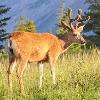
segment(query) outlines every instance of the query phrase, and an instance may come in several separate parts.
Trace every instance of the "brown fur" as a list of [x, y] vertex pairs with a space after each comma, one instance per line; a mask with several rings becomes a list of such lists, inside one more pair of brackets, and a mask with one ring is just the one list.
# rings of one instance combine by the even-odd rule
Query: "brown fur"
[[27, 58], [29, 62], [34, 61], [41, 61], [49, 56], [49, 54], [54, 58], [53, 56], [55, 56], [55, 53], [58, 53], [59, 56], [59, 51], [60, 53], [63, 49], [64, 42], [63, 41], [59, 39], [55, 36], [49, 33], [40, 34], [27, 32], [15, 32], [11, 34], [11, 36], [10, 40], [11, 40], [15, 43], [14, 45], [15, 49], [14, 47], [16, 54], [14, 55], [18, 56], [19, 53], [20, 58], [23, 59], [24, 59], [23, 56]]
[[51, 73], [55, 75], [53, 72], [54, 72], [54, 66], [53, 66], [56, 62], [60, 54], [62, 54], [62, 53], [71, 43], [76, 42], [81, 43], [85, 41], [82, 36], [81, 37], [78, 33], [78, 36], [74, 36], [72, 30], [69, 34], [65, 34], [63, 38], [62, 36], [62, 39], [61, 39], [54, 35], [49, 33], [42, 33], [44, 34], [38, 33], [22, 32], [13, 32], [10, 36], [9, 41], [12, 41], [12, 47], [11, 47], [13, 50], [14, 54], [10, 54], [10, 64], [8, 70], [8, 77], [9, 87], [12, 88], [12, 76], [13, 70], [15, 66], [15, 61], [18, 65], [17, 66], [17, 75], [18, 77], [21, 90], [21, 92], [22, 92], [24, 88], [23, 83], [22, 76], [24, 71], [26, 67], [26, 64], [29, 62], [34, 62], [32, 61], [41, 62], [45, 62], [45, 61], [50, 63], [51, 67]]

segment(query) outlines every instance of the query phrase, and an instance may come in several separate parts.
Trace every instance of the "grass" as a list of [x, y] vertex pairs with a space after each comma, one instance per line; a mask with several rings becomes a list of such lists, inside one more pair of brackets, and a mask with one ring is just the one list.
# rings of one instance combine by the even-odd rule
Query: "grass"
[[24, 79], [25, 90], [25, 94], [22, 98], [19, 94], [19, 87], [15, 71], [13, 77], [13, 93], [11, 97], [8, 92], [7, 73], [6, 74], [8, 64], [8, 60], [6, 57], [5, 59], [1, 58], [0, 65], [1, 63], [0, 70], [0, 100], [100, 100], [100, 51], [96, 49], [92, 49], [91, 51], [85, 51], [82, 53], [66, 54], [62, 57], [60, 57], [56, 65], [56, 70], [57, 84], [54, 86], [52, 83], [51, 75], [50, 72], [48, 64], [44, 64], [44, 78], [42, 90], [39, 90], [38, 87], [38, 78], [39, 80], [38, 70], [36, 66], [36, 63], [30, 64], [28, 64], [28, 65], [25, 72], [23, 77]]

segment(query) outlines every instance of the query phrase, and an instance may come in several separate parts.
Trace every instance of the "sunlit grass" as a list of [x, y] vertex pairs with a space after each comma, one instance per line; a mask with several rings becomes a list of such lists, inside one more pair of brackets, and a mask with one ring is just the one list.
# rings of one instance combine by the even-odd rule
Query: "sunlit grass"
[[38, 86], [38, 82], [39, 78], [38, 69], [36, 63], [28, 64], [23, 77], [24, 79], [25, 90], [25, 94], [22, 98], [19, 94], [19, 86], [17, 80], [16, 73], [16, 69], [14, 72], [13, 79], [13, 93], [11, 97], [8, 92], [7, 73], [6, 74], [8, 64], [8, 60], [6, 59], [1, 58], [0, 65], [0, 100], [100, 100], [100, 51], [96, 49], [92, 49], [94, 50], [88, 51], [80, 52], [76, 54], [66, 54], [62, 57], [60, 57], [56, 65], [56, 70], [57, 84], [54, 86], [52, 83], [51, 72], [50, 74], [49, 66], [48, 64], [44, 64], [44, 72], [43, 85], [42, 90], [39, 90]]

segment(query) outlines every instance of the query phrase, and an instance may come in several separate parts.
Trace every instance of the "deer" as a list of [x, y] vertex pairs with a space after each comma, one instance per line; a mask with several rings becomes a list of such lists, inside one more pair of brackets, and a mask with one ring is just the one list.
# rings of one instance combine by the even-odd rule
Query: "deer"
[[39, 88], [43, 87], [42, 86], [43, 76], [43, 72], [44, 66], [42, 65], [46, 62], [50, 64], [50, 69], [53, 81], [53, 84], [56, 84], [56, 80], [55, 73], [56, 69], [55, 68], [55, 64], [61, 54], [63, 54], [72, 43], [78, 43], [83, 44], [87, 42], [85, 40], [80, 33], [82, 32], [85, 25], [78, 26], [78, 24], [77, 23], [75, 27], [73, 24], [73, 22], [70, 23], [70, 27], [68, 27], [62, 20], [62, 26], [65, 30], [69, 30], [64, 35], [60, 37], [52, 34], [48, 32], [42, 33], [34, 33], [21, 31], [12, 32], [9, 36], [8, 40], [9, 48], [9, 60], [8, 75], [8, 82], [10, 90], [12, 91], [12, 78], [13, 72], [16, 66], [16, 70], [19, 84], [20, 88], [20, 92], [23, 93], [24, 89], [23, 79], [22, 77], [24, 72], [26, 68], [28, 63], [31, 62], [36, 62], [38, 63], [39, 77]]

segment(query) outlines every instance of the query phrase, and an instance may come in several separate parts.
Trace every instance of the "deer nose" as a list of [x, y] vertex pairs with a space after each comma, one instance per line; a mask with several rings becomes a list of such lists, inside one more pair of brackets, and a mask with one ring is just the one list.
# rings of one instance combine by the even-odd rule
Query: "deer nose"
[[87, 42], [85, 41], [82, 43], [85, 44]]
[[86, 43], [86, 41], [84, 41], [80, 44], [85, 45]]

